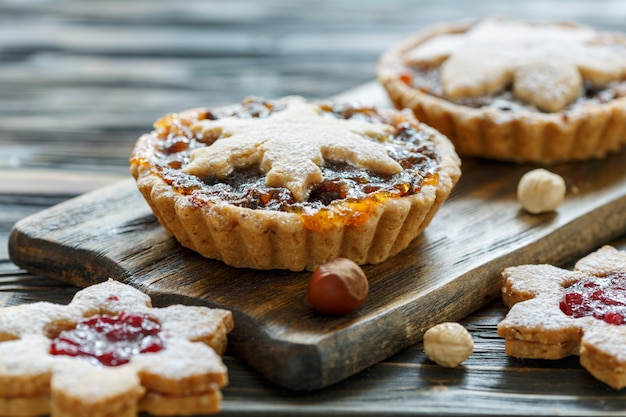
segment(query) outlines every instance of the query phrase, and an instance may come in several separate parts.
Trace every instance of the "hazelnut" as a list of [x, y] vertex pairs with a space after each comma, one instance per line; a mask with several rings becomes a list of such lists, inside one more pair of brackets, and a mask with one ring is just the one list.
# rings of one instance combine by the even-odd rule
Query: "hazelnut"
[[460, 323], [446, 322], [437, 325], [429, 329], [424, 335], [423, 341], [424, 345], [424, 351], [429, 359], [441, 366], [453, 368], [458, 366], [472, 354], [474, 345], [471, 335]]
[[557, 174], [552, 173], [544, 169], [534, 169], [523, 175], [518, 184], [517, 193], [518, 200], [526, 211], [530, 213], [535, 214], [553, 211], [563, 202], [566, 191], [566, 187], [564, 179]]
[[354, 262], [345, 258], [337, 258], [327, 263], [320, 265], [312, 274], [307, 291], [307, 300], [312, 307], [322, 313], [339, 315], [351, 313], [362, 305], [368, 294], [368, 281], [362, 269]]

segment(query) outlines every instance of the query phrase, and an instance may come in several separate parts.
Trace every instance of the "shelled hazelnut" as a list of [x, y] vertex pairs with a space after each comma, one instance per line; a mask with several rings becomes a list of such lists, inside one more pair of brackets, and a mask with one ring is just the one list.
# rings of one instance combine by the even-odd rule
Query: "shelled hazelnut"
[[523, 175], [518, 184], [517, 193], [518, 200], [524, 209], [530, 213], [535, 214], [553, 211], [563, 202], [566, 191], [566, 185], [564, 179], [560, 176], [544, 169], [534, 169]]
[[425, 332], [423, 340], [424, 350], [429, 359], [444, 367], [457, 367], [473, 353], [473, 341], [471, 336], [467, 330], [461, 324], [452, 322], [447, 322], [436, 325]]

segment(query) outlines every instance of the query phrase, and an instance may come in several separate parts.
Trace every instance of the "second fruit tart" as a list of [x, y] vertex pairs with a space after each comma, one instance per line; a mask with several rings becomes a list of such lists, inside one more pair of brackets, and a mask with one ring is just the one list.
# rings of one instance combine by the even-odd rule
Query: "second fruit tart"
[[378, 68], [379, 79], [396, 107], [413, 109], [419, 120], [434, 127], [450, 138], [460, 155], [511, 161], [547, 164], [603, 157], [620, 149], [626, 142], [626, 38], [623, 34], [599, 32], [589, 27], [571, 23], [533, 23], [501, 18], [488, 18], [477, 21], [439, 24], [431, 26], [390, 48], [381, 57]]

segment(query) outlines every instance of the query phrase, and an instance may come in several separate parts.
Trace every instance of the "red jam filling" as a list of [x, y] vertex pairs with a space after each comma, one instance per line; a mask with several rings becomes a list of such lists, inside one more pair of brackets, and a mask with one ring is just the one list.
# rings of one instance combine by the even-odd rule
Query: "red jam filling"
[[63, 331], [51, 342], [50, 353], [54, 355], [83, 356], [94, 358], [102, 364], [108, 366], [118, 366], [129, 362], [131, 357], [142, 353], [161, 351], [164, 347], [163, 342], [160, 336], [161, 325], [155, 320], [146, 315], [121, 312], [118, 316], [98, 315], [81, 320], [74, 329]]
[[626, 317], [626, 273], [619, 272], [615, 272], [606, 275], [605, 277], [592, 277], [576, 282], [565, 289], [560, 304], [561, 310], [566, 314], [576, 318], [591, 316], [604, 321], [610, 324], [619, 325], [624, 324]]

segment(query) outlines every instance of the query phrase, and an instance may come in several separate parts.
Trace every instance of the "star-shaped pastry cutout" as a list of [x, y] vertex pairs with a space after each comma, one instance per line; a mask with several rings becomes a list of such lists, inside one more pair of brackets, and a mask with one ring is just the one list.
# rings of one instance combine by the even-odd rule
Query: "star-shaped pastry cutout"
[[402, 167], [388, 155], [383, 140], [395, 131], [390, 125], [355, 119], [341, 119], [328, 115], [321, 115], [320, 107], [299, 97], [290, 97], [284, 100], [285, 108], [274, 112], [265, 118], [250, 118], [226, 117], [215, 120], [202, 120], [193, 128], [200, 130], [200, 134], [219, 138], [210, 145], [194, 150], [189, 164], [184, 168], [184, 172], [201, 178], [212, 177], [225, 178], [237, 168], [257, 165], [265, 175], [265, 184], [272, 187], [283, 187], [289, 189], [297, 201], [305, 201], [312, 187], [322, 181], [321, 167], [327, 161], [339, 163], [343, 162], [384, 175], [392, 175], [402, 171]]
[[531, 24], [505, 19], [490, 18], [482, 20], [463, 33], [436, 36], [418, 46], [408, 53], [409, 63], [416, 66], [420, 63], [441, 64], [441, 81], [444, 92], [450, 100], [496, 93], [512, 83], [515, 94], [521, 99], [535, 105], [544, 111], [553, 112], [561, 110], [580, 95], [584, 79], [597, 86], [603, 86], [612, 81], [617, 81], [626, 77], [626, 41], [616, 35], [601, 34], [585, 26], [570, 24]]

